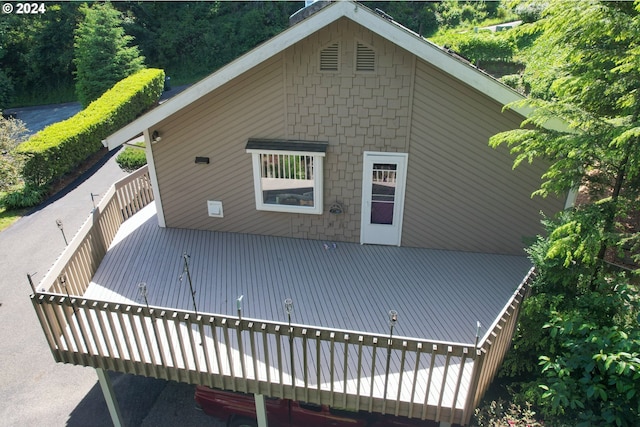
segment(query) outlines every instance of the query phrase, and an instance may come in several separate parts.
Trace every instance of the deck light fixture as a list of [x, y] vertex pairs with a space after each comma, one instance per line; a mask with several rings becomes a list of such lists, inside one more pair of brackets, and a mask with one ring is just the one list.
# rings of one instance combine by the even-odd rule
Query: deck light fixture
[[151, 135], [151, 142], [154, 143], [160, 142], [162, 138], [158, 130], [154, 130]]
[[61, 219], [56, 219], [56, 223], [62, 234], [66, 246], [68, 246], [68, 244], [65, 233], [64, 234], [63, 224]]
[[242, 319], [242, 302], [244, 295], [240, 295], [237, 299], [236, 301], [238, 317], [241, 321]]
[[477, 321], [477, 326], [475, 338], [475, 345], [476, 349], [478, 345], [480, 331], [481, 327], [481, 325], [480, 321]]
[[289, 322], [290, 320], [291, 314], [293, 311], [293, 302], [291, 298], [288, 298], [284, 300], [284, 305], [285, 311], [287, 314], [289, 318]]
[[95, 197], [99, 196], [101, 194], [97, 193], [99, 194], [94, 194], [92, 191], [90, 194], [93, 206], [93, 210], [97, 209], [96, 208], [95, 201]]
[[196, 318], [198, 314], [195, 297], [196, 291], [194, 290], [191, 276], [189, 266], [189, 262], [190, 256], [185, 251], [183, 254], [183, 258], [184, 264], [183, 271], [179, 278], [180, 282], [182, 282], [184, 276], [186, 273], [187, 277], [189, 286], [193, 305]]
[[385, 399], [383, 404], [386, 408], [386, 401], [388, 384], [388, 380], [390, 365], [393, 330], [398, 320], [398, 311], [391, 309], [388, 313], [390, 332], [388, 343], [387, 354], [386, 366], [383, 399]]
[[144, 282], [142, 282], [138, 284], [138, 291], [140, 298], [144, 301], [147, 308], [148, 311], [150, 309], [149, 308], [147, 296], [148, 295], [147, 284]]
[[[291, 298], [286, 298], [284, 301], [284, 305], [285, 311], [288, 317], [289, 331], [289, 344], [290, 350], [291, 372], [291, 383], [293, 387], [295, 383], [295, 371], [293, 349], [293, 331], [291, 325], [291, 314], [293, 311], [293, 302]], [[295, 390], [294, 395], [295, 397]]]

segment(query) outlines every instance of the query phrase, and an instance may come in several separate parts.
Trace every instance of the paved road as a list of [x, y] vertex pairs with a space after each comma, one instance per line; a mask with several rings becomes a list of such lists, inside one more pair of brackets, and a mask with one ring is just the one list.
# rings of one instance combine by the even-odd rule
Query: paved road
[[[115, 162], [115, 156], [111, 156], [71, 185], [65, 193], [37, 208], [0, 234], [0, 354], [0, 426], [66, 426], [99, 427], [112, 425], [94, 370], [90, 368], [55, 363], [48, 347], [29, 298], [31, 291], [25, 274], [32, 274], [35, 282], [39, 282], [63, 250], [65, 243], [55, 221], [61, 219], [68, 239], [74, 235], [88, 216], [92, 208], [91, 193], [103, 195], [112, 183], [125, 176]], [[115, 393], [120, 403], [125, 425], [150, 427], [177, 426], [189, 427], [219, 425], [216, 421], [195, 410], [192, 399], [194, 386], [129, 375], [113, 374]]]

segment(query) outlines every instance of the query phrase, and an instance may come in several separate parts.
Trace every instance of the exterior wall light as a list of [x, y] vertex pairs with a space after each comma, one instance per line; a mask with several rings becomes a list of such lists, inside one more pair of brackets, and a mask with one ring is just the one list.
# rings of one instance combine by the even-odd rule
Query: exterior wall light
[[159, 132], [160, 131], [154, 130], [151, 135], [151, 142], [154, 143], [160, 142], [162, 138]]

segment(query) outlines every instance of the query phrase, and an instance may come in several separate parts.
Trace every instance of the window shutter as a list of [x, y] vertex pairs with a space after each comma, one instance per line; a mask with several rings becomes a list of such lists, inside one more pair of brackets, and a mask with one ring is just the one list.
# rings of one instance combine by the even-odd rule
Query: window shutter
[[339, 43], [335, 43], [321, 50], [320, 55], [320, 71], [338, 71], [339, 63]]
[[363, 44], [358, 42], [356, 52], [356, 71], [375, 71], [375, 54], [374, 50]]

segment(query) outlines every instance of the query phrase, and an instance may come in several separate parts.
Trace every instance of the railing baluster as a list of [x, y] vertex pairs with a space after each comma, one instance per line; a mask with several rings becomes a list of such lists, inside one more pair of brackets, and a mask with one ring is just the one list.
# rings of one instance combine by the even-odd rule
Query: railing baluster
[[348, 374], [347, 376], [348, 370], [348, 352], [349, 338], [349, 334], [344, 334], [344, 347], [343, 370], [343, 407], [347, 407], [347, 388]]
[[361, 383], [362, 373], [362, 357], [364, 337], [361, 334], [358, 338], [358, 354], [357, 369], [356, 392], [356, 410], [360, 410]]
[[426, 384], [427, 384], [425, 392], [425, 397], [422, 414], [421, 418], [426, 420], [429, 397], [430, 392], [432, 383], [434, 367], [435, 365], [436, 351], [438, 350], [438, 346], [433, 343], [430, 355], [430, 363], [428, 377]]
[[402, 349], [400, 366], [399, 375], [397, 396], [395, 404], [395, 416], [399, 416], [399, 404], [401, 397], [402, 386], [404, 370], [404, 366], [406, 358], [407, 347], [408, 345], [407, 341], [402, 341]]
[[302, 334], [303, 358], [303, 377], [305, 393], [305, 401], [309, 402], [309, 396], [308, 373], [308, 342], [307, 329], [303, 327]]
[[449, 423], [453, 423], [454, 417], [456, 412], [455, 410], [459, 392], [464, 372], [465, 363], [467, 358], [468, 352], [468, 348], [465, 347], [463, 350], [463, 354], [461, 358], [458, 375], [455, 387], [453, 396], [452, 409]]
[[335, 353], [335, 332], [330, 332], [329, 337], [330, 335], [330, 394], [330, 406], [334, 406], [334, 381], [335, 363], [334, 359]]
[[374, 337], [372, 343], [372, 348], [373, 348], [372, 352], [371, 375], [371, 380], [369, 396], [369, 412], [373, 412], [373, 407], [374, 397], [373, 395], [375, 379], [376, 355], [377, 349], [378, 339]]
[[413, 417], [413, 411], [415, 399], [415, 395], [418, 378], [419, 369], [422, 350], [422, 343], [418, 342], [417, 345], [416, 354], [416, 358], [412, 383], [412, 387], [409, 404], [409, 410], [408, 417], [411, 418]]
[[436, 412], [436, 421], [440, 421], [440, 417], [442, 406], [442, 402], [444, 397], [446, 386], [446, 381], [450, 364], [451, 358], [451, 354], [452, 350], [450, 346], [448, 346], [447, 351], [444, 368], [442, 380], [440, 390], [440, 395], [438, 401]]
[[271, 388], [272, 383], [271, 379], [270, 370], [271, 370], [269, 361], [270, 357], [269, 353], [270, 351], [267, 340], [267, 325], [263, 323], [261, 326], [262, 335], [263, 339], [263, 347], [265, 360], [266, 376], [268, 387], [268, 391], [269, 395], [272, 395], [272, 386]]

